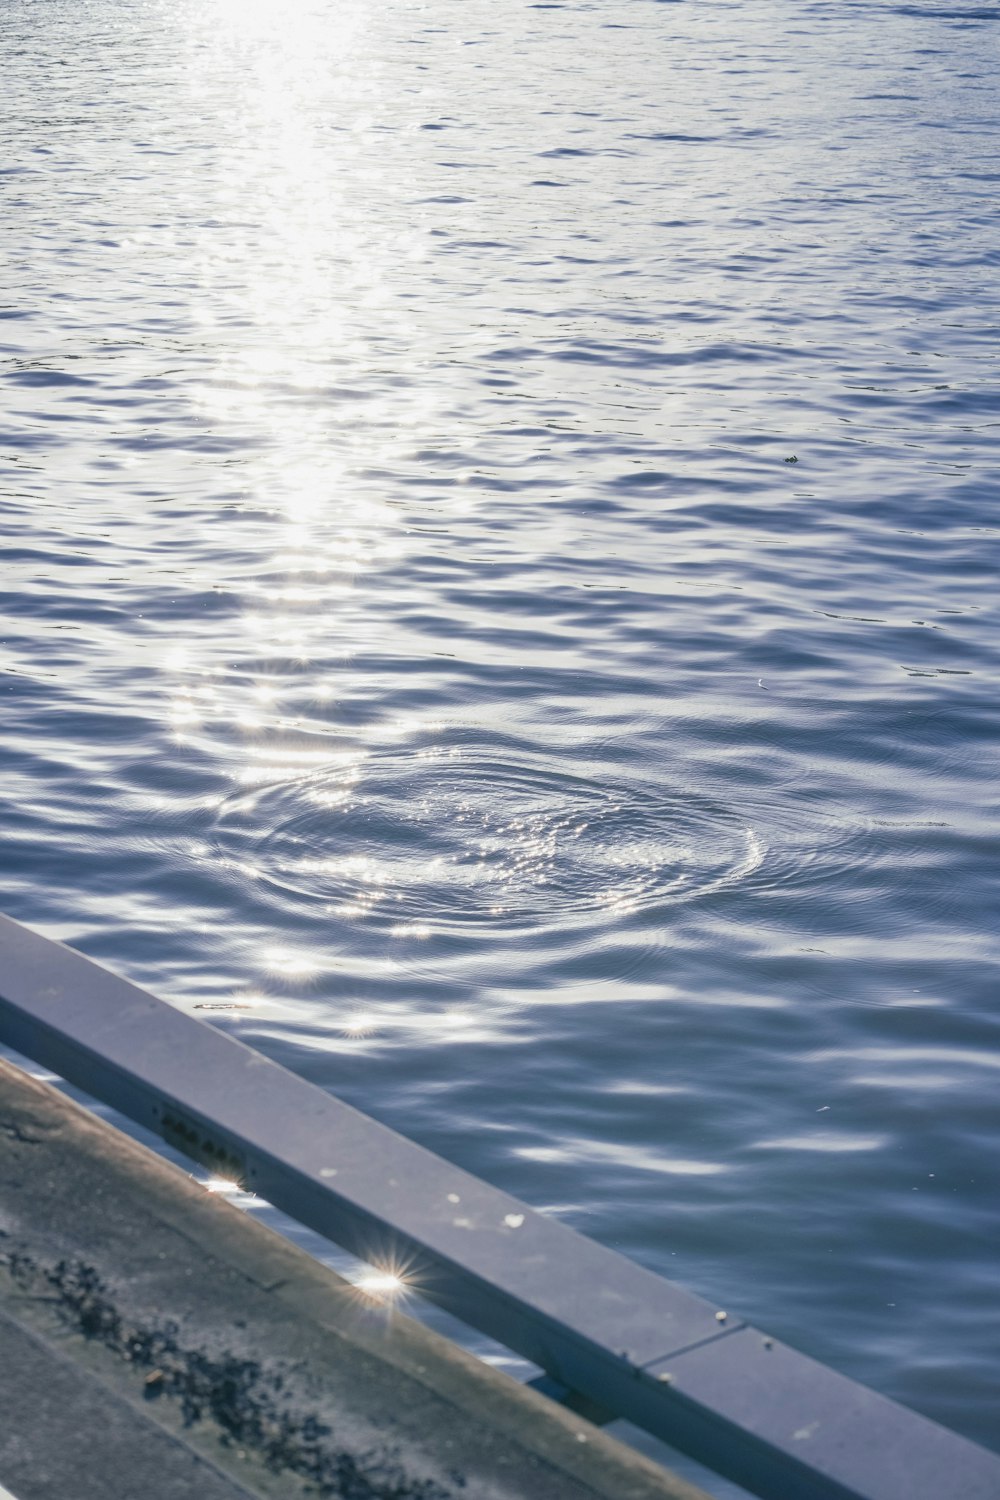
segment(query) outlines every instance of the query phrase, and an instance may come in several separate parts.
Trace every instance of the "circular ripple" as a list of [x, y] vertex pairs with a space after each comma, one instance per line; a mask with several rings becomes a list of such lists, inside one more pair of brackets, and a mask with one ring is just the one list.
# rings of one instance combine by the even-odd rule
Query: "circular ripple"
[[736, 812], [710, 802], [641, 785], [615, 784], [555, 773], [527, 762], [484, 761], [449, 753], [402, 756], [397, 753], [350, 768], [334, 767], [232, 799], [221, 808], [214, 833], [221, 853], [282, 893], [322, 902], [334, 913], [417, 930], [421, 924], [546, 924], [590, 912], [620, 917], [722, 888], [747, 876], [761, 863], [764, 846]]

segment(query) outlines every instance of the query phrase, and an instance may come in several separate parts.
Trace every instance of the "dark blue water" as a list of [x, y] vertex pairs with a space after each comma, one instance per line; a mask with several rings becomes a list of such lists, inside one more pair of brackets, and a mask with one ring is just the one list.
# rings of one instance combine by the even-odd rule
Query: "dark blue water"
[[0, 906], [222, 1026], [423, 1143], [853, 1375], [987, 1443], [997, 1444], [1000, 1297], [997, 676], [1000, 9], [986, 4], [713, 3], [324, 0], [8, 0], [3, 10], [2, 533]]

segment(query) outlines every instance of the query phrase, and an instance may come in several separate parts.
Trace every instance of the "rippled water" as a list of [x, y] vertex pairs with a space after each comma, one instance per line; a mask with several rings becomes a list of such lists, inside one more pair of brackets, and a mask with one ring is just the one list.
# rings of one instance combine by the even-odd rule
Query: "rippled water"
[[997, 659], [1000, 10], [988, 4], [446, 0], [8, 0], [4, 7], [3, 324], [2, 907], [155, 988], [456, 1161], [929, 1414], [996, 1445], [998, 1354]]

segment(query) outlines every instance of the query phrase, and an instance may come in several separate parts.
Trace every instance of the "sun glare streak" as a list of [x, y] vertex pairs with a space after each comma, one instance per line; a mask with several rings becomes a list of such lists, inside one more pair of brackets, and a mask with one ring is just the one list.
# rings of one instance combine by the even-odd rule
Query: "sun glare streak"
[[391, 1272], [372, 1270], [365, 1272], [353, 1282], [357, 1289], [381, 1300], [391, 1300], [401, 1295], [407, 1289], [403, 1279]]
[[396, 1301], [419, 1289], [412, 1261], [390, 1256], [362, 1264], [350, 1278], [356, 1289], [376, 1301], [387, 1302]]
[[243, 1191], [237, 1182], [218, 1177], [213, 1177], [206, 1180], [203, 1184], [206, 1191], [215, 1194], [227, 1193], [238, 1194]]
[[[198, 214], [227, 231], [202, 235], [191, 253], [190, 274], [200, 345], [212, 351], [187, 388], [201, 425], [230, 450], [239, 450], [238, 493], [227, 506], [232, 525], [247, 540], [239, 572], [212, 584], [221, 599], [235, 600], [231, 636], [193, 638], [165, 651], [165, 725], [175, 744], [224, 747], [230, 776], [240, 783], [300, 772], [274, 742], [283, 730], [321, 732], [329, 743], [343, 734], [324, 706], [350, 695], [344, 641], [374, 643], [387, 632], [377, 590], [379, 580], [413, 546], [403, 507], [369, 479], [405, 461], [438, 415], [442, 398], [428, 395], [406, 301], [399, 294], [399, 267], [426, 252], [419, 225], [387, 239], [383, 207], [401, 188], [397, 158], [385, 149], [385, 58], [382, 19], [360, 0], [330, 6], [318, 0], [187, 0], [181, 19], [192, 110], [214, 100], [225, 76], [233, 124], [199, 182]], [[365, 380], [374, 347], [388, 339], [405, 350], [392, 385]], [[421, 731], [415, 718], [377, 726], [380, 737], [399, 739]], [[199, 696], [194, 683], [223, 657], [209, 696]], [[252, 660], [244, 673], [230, 668], [240, 649]]]

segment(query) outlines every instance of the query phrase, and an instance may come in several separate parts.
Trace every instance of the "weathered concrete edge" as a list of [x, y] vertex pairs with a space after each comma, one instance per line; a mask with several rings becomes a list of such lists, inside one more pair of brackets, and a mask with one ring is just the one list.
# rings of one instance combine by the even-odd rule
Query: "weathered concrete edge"
[[[213, 1260], [231, 1267], [280, 1308], [283, 1321], [328, 1333], [333, 1357], [342, 1356], [345, 1343], [361, 1356], [379, 1361], [390, 1378], [414, 1382], [447, 1404], [458, 1420], [485, 1426], [526, 1457], [551, 1470], [553, 1483], [578, 1487], [581, 1497], [612, 1500], [707, 1500], [703, 1493], [552, 1402], [486, 1365], [396, 1310], [376, 1310], [350, 1284], [269, 1229], [199, 1187], [181, 1171], [66, 1098], [58, 1091], [0, 1060], [0, 1127], [6, 1119], [16, 1129], [18, 1116], [43, 1123], [47, 1134], [59, 1139], [60, 1150], [100, 1170], [111, 1187], [151, 1221], [167, 1226], [190, 1246], [193, 1265]], [[191, 1276], [191, 1265], [177, 1267], [179, 1277]]]

